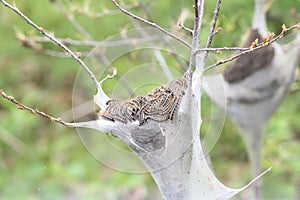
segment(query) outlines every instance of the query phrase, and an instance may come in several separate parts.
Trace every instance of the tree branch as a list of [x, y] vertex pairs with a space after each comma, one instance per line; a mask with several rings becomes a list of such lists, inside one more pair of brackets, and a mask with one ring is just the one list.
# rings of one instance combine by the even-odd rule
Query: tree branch
[[9, 95], [8, 95], [1, 89], [0, 88], [0, 93], [3, 98], [11, 102], [16, 105], [18, 109], [22, 110], [26, 110], [33, 114], [37, 114], [52, 121], [53, 122], [57, 122], [65, 126], [67, 126], [68, 123], [63, 121], [61, 118], [56, 118], [43, 112], [38, 110], [39, 109], [34, 109], [27, 106], [23, 104], [16, 100], [15, 99], [13, 96]]
[[[245, 49], [241, 52], [229, 58], [224, 60], [220, 60], [216, 63], [207, 67], [203, 70], [203, 72], [207, 72], [207, 71], [212, 69], [215, 67], [223, 64], [234, 60], [241, 56], [252, 52], [265, 47], [277, 41], [278, 40], [283, 38], [285, 33], [286, 33], [294, 29], [300, 29], [300, 23], [299, 23], [295, 25], [294, 25], [289, 28], [286, 28], [284, 24], [282, 27], [282, 29], [281, 33], [274, 38], [269, 41], [263, 42], [259, 44], [257, 44], [255, 48], [251, 47]], [[199, 53], [203, 50], [198, 50], [197, 53]]]
[[204, 11], [204, 0], [195, 0], [194, 7], [195, 12], [194, 23], [193, 36], [191, 53], [188, 71], [187, 73], [190, 78], [192, 77], [192, 72], [195, 67], [196, 62], [195, 60], [196, 56], [196, 52], [200, 47], [200, 37], [199, 39], [202, 22]]
[[191, 48], [191, 45], [190, 45], [185, 41], [175, 35], [170, 32], [169, 32], [156, 24], [157, 23], [151, 22], [149, 21], [138, 16], [137, 16], [123, 8], [114, 0], [111, 1], [115, 4], [115, 6], [118, 8], [125, 14], [137, 20], [153, 27], [159, 30], [169, 36], [180, 42], [186, 46], [186, 47]]
[[199, 53], [203, 51], [214, 51], [218, 53], [218, 52], [225, 51], [242, 51], [247, 50], [250, 48], [235, 47], [222, 47], [218, 48], [201, 48], [196, 51], [196, 53]]
[[188, 33], [192, 36], [193, 36], [193, 30], [192, 30], [189, 28], [185, 26], [184, 26], [183, 22], [180, 21], [178, 24], [179, 27]]
[[[154, 41], [161, 39], [161, 36], [157, 35], [152, 35], [145, 38], [129, 38], [121, 40], [113, 41], [104, 41], [104, 42], [92, 40], [78, 40], [67, 38], [56, 38], [57, 40], [66, 45], [80, 46], [95, 47], [116, 47], [126, 45], [132, 45], [136, 43], [140, 43], [138, 44]], [[45, 43], [52, 42], [42, 37], [23, 37], [19, 40], [26, 42], [34, 41], [35, 42]]]
[[[215, 8], [213, 20], [211, 26], [210, 32], [206, 46], [206, 48], [210, 48], [210, 47], [212, 43], [213, 37], [215, 34], [215, 30], [216, 24], [218, 17], [220, 9], [221, 1], [222, 0], [217, 0], [217, 3]], [[204, 57], [204, 62], [205, 64], [208, 55], [208, 51], [206, 51]]]

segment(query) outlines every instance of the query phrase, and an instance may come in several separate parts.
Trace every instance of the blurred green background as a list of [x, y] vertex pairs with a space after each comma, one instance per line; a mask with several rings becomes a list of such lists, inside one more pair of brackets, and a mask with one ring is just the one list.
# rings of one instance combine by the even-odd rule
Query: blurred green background
[[[75, 130], [48, 121], [29, 113], [18, 110], [16, 106], [0, 98], [0, 199], [134, 199], [135, 195], [139, 199], [161, 199], [160, 195], [150, 175], [146, 173], [140, 174], [125, 173], [109, 168], [90, 155], [81, 142]], [[63, 58], [53, 57], [34, 50], [23, 47], [16, 35], [39, 36], [24, 20], [0, 4], [0, 88], [25, 104], [53, 115], [58, 116], [72, 109], [72, 91], [79, 65], [70, 58]], [[300, 93], [300, 85], [297, 81], [293, 86], [289, 95], [270, 121], [267, 127], [264, 145], [264, 168], [273, 167], [272, 171], [267, 175], [263, 177], [265, 199], [295, 199], [300, 198]], [[218, 178], [227, 185], [233, 187], [239, 187], [246, 184], [251, 178], [249, 164], [244, 145], [233, 123], [227, 119], [221, 136], [211, 152], [211, 158]], [[233, 1], [223, 1], [218, 24], [224, 30], [214, 38], [213, 47], [239, 46], [251, 24], [254, 1]], [[62, 13], [58, 6], [49, 0], [29, 1], [16, 0], [17, 7], [35, 22], [60, 38], [72, 38], [81, 40], [84, 39]], [[170, 29], [177, 29], [178, 19], [183, 10], [187, 10], [188, 16], [185, 22], [186, 26], [192, 28], [192, 1], [148, 1], [127, 0], [124, 4], [135, 5], [132, 11], [140, 16], [147, 17], [147, 11], [151, 18], [161, 26]], [[127, 16], [119, 14], [98, 18], [91, 18], [83, 15], [75, 14], [76, 19], [95, 40], [101, 41], [124, 30], [133, 28], [132, 22]], [[283, 23], [288, 27], [299, 22], [300, 0], [269, 0], [268, 23], [270, 30], [278, 34]], [[116, 9], [110, 1], [63, 1], [62, 5], [64, 9], [69, 10], [76, 8], [90, 8], [89, 12], [103, 12]], [[205, 42], [210, 25], [215, 1], [206, 1], [206, 10], [201, 38]], [[118, 72], [122, 75], [145, 57], [134, 58], [130, 57], [121, 60], [122, 69]], [[212, 106], [208, 98], [203, 97], [203, 118], [205, 122]], [[38, 48], [60, 50], [51, 44], [38, 44]], [[105, 91], [111, 92], [115, 82], [111, 81], [105, 84]], [[176, 61], [168, 60], [168, 64], [177, 70], [181, 69]], [[75, 51], [90, 51], [88, 47], [70, 47]], [[204, 135], [209, 123], [204, 122], [202, 129]], [[216, 57], [225, 55], [211, 55], [210, 62], [216, 61]], [[113, 154], [109, 156], [112, 160], [119, 156]], [[247, 190], [238, 197], [243, 198]], [[189, 35], [181, 30], [177, 30], [182, 34]]]

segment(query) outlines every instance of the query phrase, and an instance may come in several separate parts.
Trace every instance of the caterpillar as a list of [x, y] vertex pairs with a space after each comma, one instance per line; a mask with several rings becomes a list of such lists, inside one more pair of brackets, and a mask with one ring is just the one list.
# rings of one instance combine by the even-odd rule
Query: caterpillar
[[117, 121], [124, 123], [135, 121], [139, 121], [139, 125], [143, 125], [148, 119], [160, 122], [168, 120], [173, 120], [173, 117], [176, 112], [182, 98], [184, 94], [188, 84], [186, 75], [185, 77], [172, 81], [165, 86], [158, 87], [151, 93], [146, 96], [139, 96], [127, 102], [122, 102], [116, 99], [108, 101], [106, 110], [99, 115], [104, 119], [109, 120], [114, 122]]

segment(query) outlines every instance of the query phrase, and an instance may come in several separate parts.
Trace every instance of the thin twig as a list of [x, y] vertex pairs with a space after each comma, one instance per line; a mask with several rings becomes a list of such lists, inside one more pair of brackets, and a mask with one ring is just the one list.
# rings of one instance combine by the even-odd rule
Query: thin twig
[[[62, 58], [68, 58], [71, 56], [68, 56], [65, 52], [61, 51], [49, 50], [51, 49], [45, 49], [37, 45], [36, 46], [36, 41], [35, 41], [25, 38], [27, 37], [22, 38], [24, 37], [20, 38], [18, 39], [20, 39], [23, 46], [23, 47], [28, 48], [29, 48], [38, 52], [51, 56]], [[84, 57], [88, 56], [91, 53], [89, 52], [79, 52], [78, 51], [77, 56], [81, 58]], [[47, 42], [51, 42], [53, 41], [49, 41], [47, 38]]]
[[199, 25], [197, 26], [199, 26], [198, 30], [199, 28], [198, 35], [198, 45], [197, 49], [201, 48], [200, 47], [200, 32], [201, 28], [204, 15], [204, 8], [205, 0], [200, 0], [200, 6], [199, 21]]
[[[114, 77], [118, 79], [121, 83], [121, 84], [125, 89], [130, 96], [134, 96], [135, 94], [135, 93], [128, 83], [126, 79], [122, 76], [120, 76], [117, 74], [115, 74]], [[107, 57], [106, 57], [104, 53], [97, 51], [96, 51], [97, 53], [96, 54], [97, 56], [101, 61], [104, 65], [105, 66], [110, 66], [111, 64]]]
[[161, 50], [155, 49], [154, 52], [154, 54], [162, 69], [164, 74], [170, 83], [173, 79], [174, 81], [174, 78], [165, 60], [160, 51]]
[[196, 54], [195, 52], [199, 49], [200, 45], [200, 37], [199, 39], [202, 22], [204, 9], [204, 1], [202, 0], [195, 0], [194, 9], [195, 15], [194, 19], [194, 23], [193, 36], [191, 53], [188, 71], [187, 72], [189, 77], [191, 78], [192, 76], [192, 72], [194, 68], [195, 64], [195, 60]]
[[[214, 12], [213, 20], [211, 26], [210, 33], [207, 41], [206, 48], [210, 48], [210, 47], [212, 43], [213, 37], [215, 34], [215, 30], [216, 24], [218, 17], [220, 9], [221, 1], [222, 0], [217, 0], [217, 2]], [[208, 54], [208, 51], [206, 51], [204, 57], [204, 63], [206, 62]]]
[[[243, 51], [229, 58], [224, 60], [220, 60], [216, 63], [207, 67], [202, 71], [205, 72], [206, 72], [211, 69], [215, 67], [223, 64], [234, 60], [241, 56], [252, 52], [265, 47], [277, 41], [278, 40], [283, 38], [285, 33], [286, 33], [294, 29], [300, 29], [300, 23], [294, 25], [289, 28], [285, 28], [284, 24], [281, 33], [267, 43], [263, 42], [257, 45], [256, 47], [252, 48], [250, 47]], [[196, 52], [199, 53], [200, 51]]]
[[[160, 39], [172, 52], [176, 52], [177, 50], [172, 46], [170, 42], [170, 38], [165, 36], [163, 33], [160, 33], [159, 35]], [[186, 71], [187, 69], [186, 63], [184, 63], [176, 53], [174, 53], [174, 57], [177, 61], [179, 63], [180, 67], [183, 71]], [[141, 6], [140, 6], [146, 14], [147, 16], [147, 20], [151, 21], [152, 17], [150, 12], [149, 11], [150, 7], [149, 6], [145, 6], [141, 4]], [[140, 26], [140, 25], [136, 20], [132, 19], [134, 26], [139, 28], [139, 30], [142, 30], [144, 28]], [[152, 5], [154, 2], [156, 1], [152, 1]], [[148, 37], [150, 37], [149, 35]]]
[[[161, 67], [165, 75], [169, 82], [170, 82], [175, 79], [174, 78], [165, 60], [160, 51], [161, 50], [155, 49], [153, 51], [155, 56]], [[145, 38], [149, 37], [148, 33], [143, 29], [142, 28], [135, 20], [132, 20], [133, 25], [137, 28], [137, 30], [143, 38]], [[149, 12], [149, 17], [151, 17], [150, 13]]]
[[178, 24], [178, 26], [187, 32], [192, 36], [193, 36], [193, 29], [192, 31], [189, 27], [188, 29], [186, 26], [185, 27], [182, 21], [181, 20]]
[[[111, 75], [111, 78], [115, 77], [119, 79], [118, 80], [122, 82], [122, 84], [129, 94], [129, 95], [133, 95], [134, 93], [134, 92], [130, 86], [129, 86], [127, 82], [124, 78], [125, 77], [121, 77], [116, 73], [116, 69], [114, 69], [114, 73], [112, 77]], [[100, 59], [105, 66], [109, 66], [110, 64], [109, 60], [107, 59], [106, 55], [97, 48], [95, 50], [97, 54], [98, 54]], [[92, 36], [89, 33], [88, 35], [84, 35], [87, 40], [93, 40]], [[100, 97], [97, 98], [97, 102], [99, 102]], [[133, 45], [135, 41], [133, 41], [132, 43]], [[107, 77], [110, 77], [110, 75], [107, 75]], [[76, 20], [77, 24], [80, 24], [77, 22]], [[75, 20], [74, 17], [73, 19]], [[102, 81], [101, 83], [102, 86]], [[105, 80], [101, 80], [103, 81]], [[98, 96], [98, 94], [96, 95]]]
[[[136, 44], [147, 43], [153, 41], [159, 40], [162, 38], [158, 35], [152, 35], [146, 38], [131, 38], [114, 41], [103, 41], [103, 42], [91, 40], [78, 40], [67, 38], [55, 38], [58, 40], [62, 43], [66, 45], [80, 46], [97, 47], [115, 47], [127, 45], [132, 45]], [[20, 39], [23, 40], [26, 42], [32, 41], [36, 42], [45, 43], [51, 42], [50, 41], [42, 37], [27, 37]]]
[[124, 13], [129, 16], [144, 23], [153, 27], [159, 30], [169, 36], [175, 39], [185, 45], [186, 47], [191, 48], [191, 45], [189, 44], [185, 41], [173, 34], [164, 29], [156, 24], [157, 23], [151, 22], [140, 17], [135, 15], [132, 13], [121, 7], [115, 0], [111, 0], [115, 5], [118, 8]]
[[[138, 38], [132, 38], [124, 39], [116, 41], [109, 41], [99, 42], [101, 41], [78, 40], [67, 38], [55, 38], [58, 40], [62, 43], [66, 45], [78, 46], [99, 47], [116, 47], [126, 45], [130, 45], [138, 43], [138, 44], [151, 42], [163, 39], [165, 42], [165, 38], [161, 38], [161, 36], [157, 35], [146, 36], [148, 37]], [[217, 51], [215, 52], [224, 51], [242, 51], [247, 50], [250, 48], [236, 47], [217, 47], [215, 48], [201, 48], [196, 51], [196, 53], [198, 53], [202, 51]], [[26, 37], [19, 40], [23, 41], [21, 42], [25, 42], [27, 43], [31, 41], [43, 43], [47, 43], [52, 42], [47, 39], [43, 37]]]
[[[67, 56], [65, 52], [57, 51], [46, 49], [39, 49], [31, 48], [38, 51], [39, 52], [43, 53], [43, 54], [55, 57], [62, 58], [69, 58], [68, 54]], [[77, 55], [79, 55], [77, 56], [81, 58], [86, 57], [91, 54], [89, 53], [91, 52], [81, 52], [79, 53], [78, 51]]]
[[22, 18], [30, 25], [37, 30], [43, 35], [49, 39], [54, 43], [60, 47], [65, 51], [66, 51], [68, 55], [69, 55], [77, 61], [84, 70], [88, 73], [95, 85], [97, 89], [98, 90], [102, 90], [102, 89], [97, 80], [95, 76], [92, 72], [78, 56], [74, 53], [67, 47], [59, 41], [53, 36], [45, 31], [44, 28], [41, 27], [36, 24], [32, 21], [17, 8], [16, 5], [13, 6], [9, 4], [5, 1], [4, 0], [0, 0], [2, 4], [10, 9], [16, 13]]
[[110, 74], [106, 74], [108, 75], [103, 79], [100, 81], [99, 82], [100, 85], [102, 85], [106, 80], [114, 78], [117, 74], [117, 69], [115, 68], [113, 68], [113, 72], [110, 76]]
[[60, 10], [63, 15], [64, 15], [77, 31], [85, 37], [87, 38], [91, 38], [91, 35], [80, 25], [82, 24], [79, 24], [72, 13], [67, 11], [59, 1], [55, 1], [55, 4], [58, 9], [59, 10]]
[[59, 1], [55, 1], [55, 4], [56, 6], [61, 12], [69, 21], [79, 33], [80, 33], [86, 38], [92, 38], [90, 34], [81, 26], [82, 25], [78, 23], [73, 14], [67, 11]]
[[9, 95], [7, 95], [1, 88], [0, 91], [0, 95], [5, 99], [13, 103], [17, 106], [18, 109], [22, 110], [26, 110], [32, 113], [33, 114], [37, 114], [52, 121], [53, 122], [57, 122], [65, 126], [68, 126], [68, 123], [64, 121], [60, 118], [57, 118], [53, 117], [50, 115], [38, 110], [39, 109], [34, 109], [27, 106], [23, 104], [16, 100], [15, 99], [13, 96]]
[[[96, 13], [87, 12], [82, 9], [78, 8], [75, 8], [74, 11], [79, 14], [82, 15], [84, 15], [91, 18], [100, 18], [112, 15], [120, 14], [122, 12], [118, 9], [112, 10], [103, 10], [102, 12]], [[125, 7], [126, 10], [130, 10], [136, 8], [137, 8], [137, 6], [129, 5]]]
[[[192, 43], [192, 49], [190, 58], [189, 65], [187, 73], [190, 78], [192, 77], [192, 72], [194, 67], [195, 61], [195, 59], [196, 53], [195, 53], [198, 48], [196, 48], [196, 45], [198, 45], [199, 35], [200, 28], [199, 24], [199, 20], [200, 4], [199, 0], [195, 0], [194, 7], [194, 13], [195, 11], [194, 20], [193, 38]], [[194, 53], [193, 51], [194, 49]]]
[[[84, 36], [86, 40], [91, 41], [93, 40], [92, 36], [85, 30], [75, 18], [73, 15], [73, 14], [68, 13], [67, 11], [63, 9], [62, 5], [58, 3], [59, 8], [64, 15], [68, 18], [70, 22], [78, 31], [80, 33]], [[125, 87], [127, 91], [130, 95], [134, 94], [134, 92], [130, 87], [127, 82], [123, 77], [119, 77], [116, 72], [115, 74], [111, 77], [116, 77], [121, 81], [123, 86]], [[95, 49], [96, 53], [94, 54], [97, 54], [102, 62], [105, 66], [109, 66], [110, 64], [110, 63], [107, 58], [103, 52], [99, 51], [99, 49]], [[101, 99], [101, 97], [99, 97], [98, 96], [97, 101], [98, 103], [100, 98]], [[99, 84], [102, 86], [102, 82], [105, 80], [101, 80], [103, 81]], [[136, 43], [134, 42], [136, 41], [132, 41], [132, 44]], [[105, 98], [103, 97], [102, 97], [103, 100]], [[103, 105], [102, 102], [101, 105]], [[104, 92], [99, 92], [102, 93]], [[115, 72], [117, 71], [113, 71]]]
[[[26, 36], [19, 34], [17, 34], [17, 38], [20, 40], [23, 47], [28, 48], [47, 55], [62, 58], [69, 58], [70, 56], [63, 51], [52, 50], [50, 49], [45, 49], [37, 44], [37, 40], [36, 42], [33, 38], [27, 38]], [[77, 56], [81, 58], [84, 57], [88, 56], [91, 53], [89, 52], [79, 52], [81, 53], [77, 53]], [[44, 40], [43, 41], [48, 43], [52, 43], [53, 42], [48, 39], [43, 37], [38, 37]]]
[[218, 53], [222, 51], [244, 51], [249, 49], [250, 48], [236, 47], [221, 47], [219, 48], [201, 48], [196, 51], [196, 53], [199, 53], [203, 51], [214, 51]]

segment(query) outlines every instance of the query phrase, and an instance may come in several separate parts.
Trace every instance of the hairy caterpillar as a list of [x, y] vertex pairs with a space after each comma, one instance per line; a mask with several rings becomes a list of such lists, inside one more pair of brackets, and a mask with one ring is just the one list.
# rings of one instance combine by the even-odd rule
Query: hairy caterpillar
[[182, 78], [172, 81], [165, 86], [158, 87], [151, 93], [146, 96], [139, 96], [135, 98], [128, 102], [122, 102], [118, 100], [109, 100], [107, 103], [108, 106], [104, 112], [100, 113], [100, 116], [107, 120], [114, 121], [118, 121], [124, 123], [135, 121], [139, 120], [139, 125], [143, 125], [146, 121], [150, 119], [158, 122], [165, 121], [169, 119], [172, 120], [175, 113], [178, 107], [188, 85], [186, 76]]

